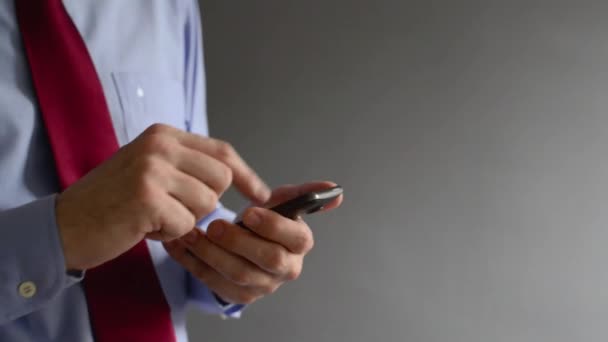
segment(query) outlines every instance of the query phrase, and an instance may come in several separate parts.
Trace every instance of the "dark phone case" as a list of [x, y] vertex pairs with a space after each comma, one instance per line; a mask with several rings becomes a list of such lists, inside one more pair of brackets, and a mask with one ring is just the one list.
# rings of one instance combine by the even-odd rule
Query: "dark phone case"
[[[274, 207], [270, 208], [270, 210], [274, 211], [285, 217], [292, 219], [297, 219], [297, 217], [306, 214], [310, 214], [319, 211], [326, 205], [343, 193], [341, 186], [337, 186], [327, 190], [319, 192], [313, 192], [305, 194], [280, 204]], [[246, 228], [243, 223], [240, 221], [236, 223], [242, 227]]]

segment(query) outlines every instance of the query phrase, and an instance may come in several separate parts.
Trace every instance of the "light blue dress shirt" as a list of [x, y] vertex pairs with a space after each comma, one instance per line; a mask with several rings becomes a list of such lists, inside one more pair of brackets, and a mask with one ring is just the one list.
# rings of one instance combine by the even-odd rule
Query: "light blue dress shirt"
[[[54, 215], [54, 202], [58, 187], [53, 161], [37, 105], [14, 11], [13, 0], [0, 1], [0, 341], [93, 341], [84, 293], [79, 279], [66, 274], [63, 255]], [[108, 103], [119, 144], [124, 145], [136, 137], [151, 124], [158, 122], [204, 135], [208, 133], [205, 108], [205, 90], [200, 21], [197, 2], [192, 0], [64, 0], [66, 8], [84, 39], [99, 75]], [[210, 291], [168, 256], [159, 242], [147, 241], [163, 289], [172, 311], [172, 318], [178, 342], [187, 341], [185, 325], [185, 309], [188, 304], [194, 304], [208, 312], [236, 317], [240, 314], [240, 306], [221, 306]], [[232, 219], [235, 214], [221, 207], [198, 224], [203, 229], [215, 218]], [[120, 310], [121, 303], [116, 303], [116, 309]]]

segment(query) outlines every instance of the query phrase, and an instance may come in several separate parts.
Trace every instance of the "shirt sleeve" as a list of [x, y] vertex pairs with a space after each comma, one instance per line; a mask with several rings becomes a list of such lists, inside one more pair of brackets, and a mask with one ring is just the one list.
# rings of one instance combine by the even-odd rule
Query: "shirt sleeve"
[[[186, 90], [186, 107], [189, 112], [188, 128], [190, 132], [206, 136], [209, 134], [206, 112], [206, 93], [205, 74], [203, 56], [202, 29], [198, 1], [191, 1], [191, 6], [189, 10], [187, 23], [185, 28], [186, 50], [184, 86]], [[187, 272], [188, 282], [188, 293], [190, 302], [200, 309], [208, 313], [220, 315], [225, 318], [239, 318], [244, 306], [224, 302], [219, 298], [200, 281]], [[220, 205], [214, 212], [196, 224], [205, 231], [209, 223], [217, 219], [233, 220], [236, 216], [233, 212]]]
[[0, 326], [8, 322], [37, 310], [42, 307], [66, 288], [82, 280], [82, 274], [72, 275], [66, 272], [62, 245], [55, 219], [55, 194], [35, 201], [13, 209], [0, 211], [0, 266]]
[[201, 22], [199, 9], [197, 1], [191, 1], [192, 6], [188, 9], [188, 18], [185, 29], [185, 64], [184, 87], [186, 95], [187, 127], [190, 132], [205, 136], [209, 135], [207, 115], [207, 101], [206, 78], [204, 59]]

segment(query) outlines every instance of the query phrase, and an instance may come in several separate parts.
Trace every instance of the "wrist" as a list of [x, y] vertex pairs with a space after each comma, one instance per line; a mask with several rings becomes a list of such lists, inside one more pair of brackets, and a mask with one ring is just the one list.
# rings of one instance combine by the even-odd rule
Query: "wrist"
[[66, 272], [69, 274], [79, 274], [87, 268], [82, 263], [78, 262], [78, 258], [74, 252], [74, 240], [70, 222], [69, 224], [68, 214], [62, 200], [62, 194], [58, 194], [55, 199], [55, 219], [62, 248]]

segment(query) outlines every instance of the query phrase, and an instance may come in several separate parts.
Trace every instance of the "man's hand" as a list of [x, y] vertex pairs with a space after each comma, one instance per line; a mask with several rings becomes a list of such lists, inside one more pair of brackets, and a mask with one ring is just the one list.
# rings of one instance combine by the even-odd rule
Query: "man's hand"
[[[252, 231], [246, 230], [234, 224], [221, 220], [217, 220], [211, 223], [206, 234], [198, 229], [193, 230], [182, 238], [164, 243], [165, 247], [169, 254], [190, 272], [224, 300], [236, 304], [250, 304], [261, 297], [277, 290], [284, 282], [296, 279], [301, 274], [304, 256], [313, 248], [313, 234], [305, 222], [300, 219], [296, 221], [281, 216], [267, 209], [256, 207], [248, 208], [243, 217], [244, 224]], [[316, 191], [333, 187], [335, 183], [321, 182], [295, 186], [285, 186], [274, 191], [270, 200], [264, 207], [269, 207], [311, 191]], [[342, 200], [342, 195], [323, 209], [330, 210], [339, 206]]]
[[168, 126], [158, 124], [150, 127], [135, 140], [122, 148], [112, 157], [59, 195], [56, 202], [56, 215], [63, 246], [67, 270], [83, 270], [99, 265], [124, 253], [144, 238], [171, 241], [191, 231], [197, 221], [214, 210], [222, 193], [232, 184], [246, 197], [257, 203], [263, 203], [270, 196], [270, 190], [227, 143], [221, 141], [184, 132]]

